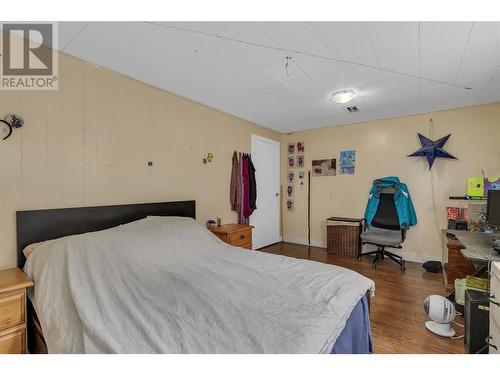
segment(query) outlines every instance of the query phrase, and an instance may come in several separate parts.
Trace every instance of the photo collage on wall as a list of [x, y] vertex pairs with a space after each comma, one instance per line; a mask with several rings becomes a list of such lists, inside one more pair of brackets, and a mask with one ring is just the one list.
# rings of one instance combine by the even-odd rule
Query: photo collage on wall
[[287, 161], [288, 165], [287, 177], [286, 194], [287, 202], [286, 200], [287, 211], [294, 211], [295, 180], [296, 176], [298, 179], [300, 184], [303, 185], [304, 181], [305, 171], [297, 169], [303, 169], [305, 166], [305, 145], [303, 141], [297, 141], [299, 142], [288, 143], [287, 147], [288, 153]]
[[340, 157], [337, 164], [337, 159], [324, 159], [312, 160], [312, 176], [336, 176], [337, 174], [342, 175], [352, 175], [355, 173], [356, 155], [356, 150], [345, 150], [340, 152]]

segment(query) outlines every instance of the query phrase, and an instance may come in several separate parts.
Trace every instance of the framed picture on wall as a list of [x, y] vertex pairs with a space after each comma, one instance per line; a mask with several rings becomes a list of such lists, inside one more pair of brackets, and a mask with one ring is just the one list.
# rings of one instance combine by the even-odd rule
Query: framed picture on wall
[[295, 143], [288, 143], [288, 155], [295, 155]]
[[289, 158], [288, 156], [288, 168], [293, 169], [295, 166], [295, 158], [294, 156], [290, 156]]
[[339, 170], [339, 174], [354, 174], [355, 170], [356, 156], [356, 151], [354, 150], [346, 150], [340, 152]]
[[297, 168], [304, 168], [304, 155], [298, 155], [296, 159], [296, 164]]
[[287, 179], [288, 183], [293, 183], [294, 181], [294, 172], [292, 171], [288, 171], [287, 175]]
[[305, 148], [304, 141], [298, 141], [297, 144], [297, 153], [300, 154], [304, 154], [305, 150]]
[[317, 160], [313, 160], [312, 163], [312, 175], [315, 176], [336, 176], [336, 170], [337, 168], [336, 163], [336, 159], [321, 159]]

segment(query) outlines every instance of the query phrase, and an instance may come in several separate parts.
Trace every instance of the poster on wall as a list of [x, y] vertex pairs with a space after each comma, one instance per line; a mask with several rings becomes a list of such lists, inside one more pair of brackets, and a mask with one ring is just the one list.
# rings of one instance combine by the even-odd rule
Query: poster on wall
[[321, 159], [317, 160], [313, 160], [312, 163], [312, 175], [315, 176], [335, 176], [336, 174], [336, 159]]
[[292, 185], [288, 185], [287, 188], [287, 196], [288, 198], [292, 198], [294, 195], [294, 186]]
[[474, 197], [483, 197], [488, 195], [488, 190], [500, 190], [500, 177], [487, 178], [479, 177], [469, 177], [467, 181], [467, 195]]
[[288, 143], [288, 155], [295, 155], [295, 143]]
[[297, 144], [297, 153], [300, 154], [304, 154], [305, 150], [305, 146], [304, 141], [298, 141]]
[[298, 155], [296, 159], [296, 164], [297, 168], [304, 168], [304, 155]]
[[293, 183], [294, 181], [294, 172], [292, 171], [288, 171], [287, 175], [287, 179], [288, 183]]
[[305, 172], [303, 171], [299, 171], [298, 178], [301, 180], [303, 180], [305, 175]]
[[356, 156], [356, 151], [354, 150], [346, 150], [340, 152], [339, 170], [339, 174], [347, 174], [351, 175], [354, 174], [355, 170]]
[[292, 199], [287, 199], [286, 206], [287, 204], [287, 210], [289, 211], [293, 211], [294, 209], [294, 200]]
[[295, 167], [295, 157], [293, 156], [289, 157], [288, 158], [288, 166], [291, 170], [292, 169]]

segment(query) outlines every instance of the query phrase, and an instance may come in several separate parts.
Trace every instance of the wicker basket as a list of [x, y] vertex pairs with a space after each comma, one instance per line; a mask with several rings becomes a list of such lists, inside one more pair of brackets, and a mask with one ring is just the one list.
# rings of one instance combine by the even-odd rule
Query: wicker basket
[[361, 219], [346, 219], [350, 221], [337, 220], [341, 218], [331, 218], [327, 220], [327, 252], [330, 254], [353, 257], [358, 257], [360, 249], [360, 239]]

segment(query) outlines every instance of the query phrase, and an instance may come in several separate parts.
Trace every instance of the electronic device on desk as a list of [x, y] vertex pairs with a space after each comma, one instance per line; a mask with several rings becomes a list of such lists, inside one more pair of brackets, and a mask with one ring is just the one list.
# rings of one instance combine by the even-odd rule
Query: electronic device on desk
[[449, 219], [448, 222], [448, 229], [457, 230], [462, 230], [467, 231], [468, 229], [468, 222], [464, 220], [459, 220]]
[[[500, 227], [500, 190], [489, 190], [488, 193], [487, 205], [486, 220], [487, 224]], [[493, 248], [496, 252], [500, 253], [500, 240], [496, 240], [493, 244]]]
[[458, 240], [455, 234], [448, 232], [447, 231], [446, 236], [449, 240], [453, 240], [457, 241]]
[[488, 354], [489, 349], [486, 340], [489, 335], [489, 293], [466, 288], [465, 295], [464, 324], [465, 348], [468, 354]]

